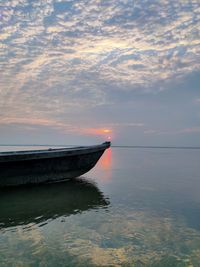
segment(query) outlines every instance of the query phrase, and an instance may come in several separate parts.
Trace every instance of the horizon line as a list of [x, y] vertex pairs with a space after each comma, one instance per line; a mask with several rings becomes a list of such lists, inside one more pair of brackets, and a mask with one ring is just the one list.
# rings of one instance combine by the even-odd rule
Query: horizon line
[[[112, 145], [112, 141], [111, 143], [111, 147], [116, 148], [141, 148], [141, 149], [145, 148], [149, 149], [153, 148], [158, 149], [200, 149], [200, 146], [178, 146], [170, 145], [166, 146], [146, 145]], [[0, 146], [14, 146], [12, 147], [21, 146], [19, 147], [24, 146], [48, 146], [46, 147], [55, 146], [61, 147], [72, 146], [84, 146], [82, 145], [76, 145], [58, 144], [0, 144]]]

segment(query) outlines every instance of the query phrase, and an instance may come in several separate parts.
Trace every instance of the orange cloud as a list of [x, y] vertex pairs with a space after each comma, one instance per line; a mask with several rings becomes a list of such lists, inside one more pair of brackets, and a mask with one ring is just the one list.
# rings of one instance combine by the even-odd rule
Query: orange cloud
[[110, 129], [98, 128], [86, 128], [82, 130], [83, 132], [83, 133], [91, 135], [105, 135], [112, 132]]
[[109, 140], [111, 140], [112, 130], [107, 128], [85, 128], [80, 126], [80, 127], [75, 126], [69, 123], [65, 123], [61, 121], [54, 120], [46, 118], [39, 118], [23, 117], [25, 118], [19, 117], [1, 117], [0, 115], [0, 124], [4, 125], [19, 124], [23, 125], [24, 127], [33, 126], [44, 126], [51, 127], [55, 129], [67, 132], [73, 132], [79, 135], [90, 135], [103, 136], [107, 138]]

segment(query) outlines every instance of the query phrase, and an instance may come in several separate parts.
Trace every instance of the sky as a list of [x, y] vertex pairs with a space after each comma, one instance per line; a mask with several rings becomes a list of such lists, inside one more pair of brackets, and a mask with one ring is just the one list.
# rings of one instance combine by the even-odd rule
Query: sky
[[200, 146], [200, 0], [76, 0], [72, 1], [62, 0], [0, 0], [0, 144], [94, 144], [111, 139], [114, 145]]

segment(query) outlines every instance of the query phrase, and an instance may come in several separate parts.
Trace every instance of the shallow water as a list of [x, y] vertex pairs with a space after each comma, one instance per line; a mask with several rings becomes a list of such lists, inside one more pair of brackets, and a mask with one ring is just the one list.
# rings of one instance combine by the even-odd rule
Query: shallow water
[[76, 181], [56, 184], [7, 189], [0, 190], [0, 266], [96, 266], [185, 266], [200, 266], [200, 154], [200, 150], [121, 148], [108, 149], [94, 169]]

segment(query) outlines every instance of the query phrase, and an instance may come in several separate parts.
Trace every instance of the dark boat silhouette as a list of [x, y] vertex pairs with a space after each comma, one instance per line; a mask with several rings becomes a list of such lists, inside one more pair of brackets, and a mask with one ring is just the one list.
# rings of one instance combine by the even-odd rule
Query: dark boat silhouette
[[33, 185], [7, 188], [7, 187], [0, 189], [0, 229], [21, 225], [26, 226], [31, 223], [41, 224], [45, 224], [54, 219], [63, 216], [68, 216], [92, 209], [105, 208], [108, 206], [109, 202], [95, 184], [83, 179], [78, 178], [64, 183]]
[[26, 184], [34, 184], [50, 182], [55, 182], [72, 179], [81, 175], [87, 172], [94, 167], [97, 162], [102, 155], [105, 150], [110, 147], [110, 142], [106, 142], [100, 145], [68, 148], [40, 150], [25, 151], [3, 152], [0, 153], [0, 187], [5, 186], [10, 186]]

